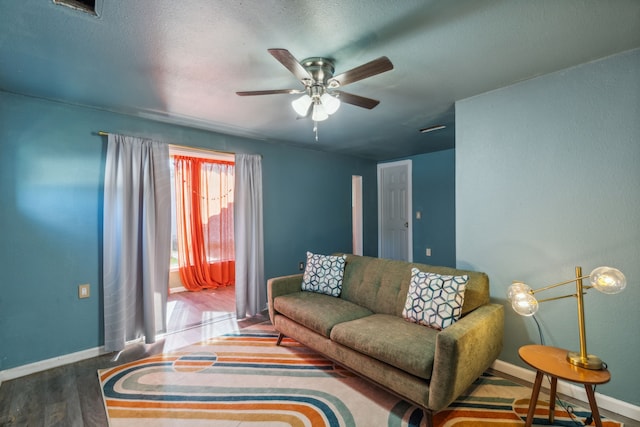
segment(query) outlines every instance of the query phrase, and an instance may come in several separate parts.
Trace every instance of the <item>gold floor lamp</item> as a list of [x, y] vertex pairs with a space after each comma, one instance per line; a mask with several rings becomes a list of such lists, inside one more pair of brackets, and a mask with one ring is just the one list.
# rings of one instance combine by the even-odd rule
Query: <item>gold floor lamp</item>
[[[513, 308], [518, 314], [525, 316], [532, 316], [537, 312], [539, 303], [571, 297], [575, 297], [577, 301], [579, 334], [580, 340], [580, 352], [569, 351], [567, 355], [567, 361], [572, 364], [583, 368], [597, 370], [605, 369], [606, 366], [601, 359], [596, 356], [587, 353], [586, 342], [583, 296], [587, 290], [593, 288], [605, 294], [615, 294], [623, 291], [626, 286], [626, 278], [620, 270], [604, 266], [596, 268], [587, 276], [582, 276], [582, 268], [578, 266], [574, 268], [576, 278], [534, 290], [524, 283], [515, 281], [508, 289], [507, 297]], [[565, 285], [574, 282], [576, 286], [576, 293], [539, 300], [535, 298], [534, 294], [550, 289]], [[590, 279], [591, 286], [583, 286], [583, 279]]]

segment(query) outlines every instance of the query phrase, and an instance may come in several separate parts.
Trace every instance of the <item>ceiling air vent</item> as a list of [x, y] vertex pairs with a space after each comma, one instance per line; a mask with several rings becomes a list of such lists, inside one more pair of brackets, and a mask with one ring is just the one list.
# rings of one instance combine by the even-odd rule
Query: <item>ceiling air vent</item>
[[53, 0], [54, 4], [66, 6], [71, 8], [77, 10], [93, 15], [97, 15], [96, 10], [96, 0]]

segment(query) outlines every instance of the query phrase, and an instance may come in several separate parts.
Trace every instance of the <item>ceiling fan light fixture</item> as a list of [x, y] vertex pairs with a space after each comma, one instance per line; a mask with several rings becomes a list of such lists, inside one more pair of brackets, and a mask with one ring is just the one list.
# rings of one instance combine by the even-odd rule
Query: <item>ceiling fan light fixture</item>
[[314, 102], [312, 112], [312, 119], [314, 122], [318, 122], [326, 120], [329, 116], [325, 108], [322, 104], [321, 102]]
[[306, 117], [308, 113], [312, 100], [310, 96], [306, 94], [291, 102], [292, 107], [297, 114], [302, 117]]
[[326, 111], [330, 115], [334, 114], [338, 110], [340, 106], [340, 101], [337, 97], [333, 96], [326, 92], [319, 98]]
[[304, 89], [282, 89], [243, 91], [236, 91], [237, 96], [248, 96], [282, 94], [305, 94], [291, 102], [292, 107], [299, 117], [307, 117], [310, 109], [313, 122], [316, 141], [318, 140], [317, 122], [326, 120], [339, 109], [342, 102], [371, 110], [381, 101], [337, 90], [339, 88], [393, 69], [393, 65], [387, 57], [383, 56], [334, 76], [334, 60], [330, 58], [318, 57], [311, 57], [299, 62], [288, 50], [280, 48], [272, 48], [267, 51], [290, 72], [295, 76], [304, 87]]

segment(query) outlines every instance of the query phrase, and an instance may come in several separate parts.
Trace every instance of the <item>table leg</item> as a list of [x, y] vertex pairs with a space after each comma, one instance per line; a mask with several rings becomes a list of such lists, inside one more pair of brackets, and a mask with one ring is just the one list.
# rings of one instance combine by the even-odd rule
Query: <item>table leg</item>
[[593, 388], [590, 384], [585, 384], [585, 388], [588, 399], [592, 413], [592, 417], [595, 422], [596, 427], [602, 427], [602, 423], [600, 418], [599, 411], [597, 405]]
[[543, 378], [543, 372], [537, 371], [532, 393], [526, 421], [525, 427], [531, 427], [532, 425], [533, 419], [538, 398]]
[[557, 381], [557, 377], [551, 376], [550, 400], [549, 405], [549, 420], [550, 424], [553, 424], [555, 419], [555, 407], [556, 397]]

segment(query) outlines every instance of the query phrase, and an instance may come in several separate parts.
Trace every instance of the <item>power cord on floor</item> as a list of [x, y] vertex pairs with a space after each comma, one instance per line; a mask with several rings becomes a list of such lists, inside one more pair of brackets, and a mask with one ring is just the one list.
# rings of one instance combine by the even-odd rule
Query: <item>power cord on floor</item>
[[[574, 413], [574, 409], [571, 405], [567, 405], [556, 395], [556, 401], [569, 415], [574, 423], [578, 426], [587, 426], [592, 424], [593, 420], [593, 413], [589, 413], [591, 414], [585, 418], [584, 425], [577, 418]], [[540, 345], [546, 345], [545, 342], [541, 326], [538, 320], [534, 314], [533, 318], [537, 326], [539, 334], [540, 340]], [[546, 376], [548, 381], [551, 387], [551, 380], [549, 376]], [[594, 394], [596, 387], [594, 384]], [[604, 369], [607, 368], [605, 363]]]

